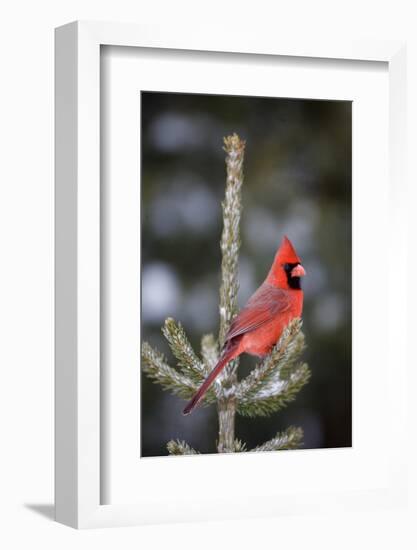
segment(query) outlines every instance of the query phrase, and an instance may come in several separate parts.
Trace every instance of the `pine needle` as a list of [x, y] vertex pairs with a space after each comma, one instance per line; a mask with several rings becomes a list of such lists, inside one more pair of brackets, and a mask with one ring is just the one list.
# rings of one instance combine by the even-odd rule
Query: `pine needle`
[[249, 452], [256, 452], [273, 451], [295, 449], [299, 448], [301, 444], [303, 436], [303, 432], [302, 428], [298, 427], [290, 427], [283, 432], [278, 432], [275, 437], [261, 445], [254, 448]]
[[188, 445], [185, 441], [175, 440], [170, 440], [167, 444], [167, 449], [170, 455], [193, 455], [200, 454], [195, 450]]

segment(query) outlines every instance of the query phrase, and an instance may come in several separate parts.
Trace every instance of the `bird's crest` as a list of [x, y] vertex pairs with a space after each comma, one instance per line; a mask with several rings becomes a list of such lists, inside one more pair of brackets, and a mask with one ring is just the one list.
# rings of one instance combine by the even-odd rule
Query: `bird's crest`
[[292, 264], [301, 263], [301, 260], [296, 253], [295, 249], [290, 241], [287, 236], [284, 236], [281, 244], [276, 256], [276, 258], [281, 264], [286, 263]]

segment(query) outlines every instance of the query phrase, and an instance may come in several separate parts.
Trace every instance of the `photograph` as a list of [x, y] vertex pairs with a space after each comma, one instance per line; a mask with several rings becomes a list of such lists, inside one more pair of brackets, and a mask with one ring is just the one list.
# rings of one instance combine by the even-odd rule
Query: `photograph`
[[140, 165], [141, 266], [140, 337], [141, 352], [140, 377], [140, 457], [339, 448], [352, 446], [352, 101], [179, 93], [154, 90], [141, 92]]

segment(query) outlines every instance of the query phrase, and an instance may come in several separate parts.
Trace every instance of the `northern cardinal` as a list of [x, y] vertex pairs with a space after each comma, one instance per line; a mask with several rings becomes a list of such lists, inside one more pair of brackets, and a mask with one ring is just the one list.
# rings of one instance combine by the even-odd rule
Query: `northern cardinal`
[[293, 318], [301, 317], [303, 302], [303, 293], [299, 279], [306, 274], [294, 247], [285, 235], [276, 254], [271, 268], [265, 280], [234, 319], [225, 338], [225, 343], [219, 361], [207, 377], [197, 392], [183, 410], [184, 415], [191, 413], [201, 400], [212, 383], [226, 365], [233, 359], [243, 353], [263, 357], [268, 354], [279, 339], [284, 329]]

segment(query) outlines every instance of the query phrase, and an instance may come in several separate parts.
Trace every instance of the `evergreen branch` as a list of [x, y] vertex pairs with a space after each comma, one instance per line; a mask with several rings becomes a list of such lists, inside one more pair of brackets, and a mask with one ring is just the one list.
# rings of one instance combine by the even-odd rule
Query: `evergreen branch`
[[200, 453], [189, 446], [185, 441], [175, 440], [170, 440], [167, 444], [167, 449], [170, 455], [195, 455]]
[[249, 376], [239, 383], [235, 392], [238, 413], [244, 416], [266, 416], [281, 409], [295, 399], [296, 395], [308, 381], [310, 377], [310, 371], [306, 365], [298, 362], [300, 356], [304, 348], [304, 337], [301, 331], [302, 323], [300, 319], [293, 319], [284, 331], [279, 341], [262, 363], [251, 372]]
[[221, 269], [222, 273], [220, 293], [220, 320], [219, 343], [221, 349], [224, 345], [225, 337], [231, 322], [237, 311], [237, 295], [239, 286], [238, 279], [238, 256], [240, 245], [239, 227], [242, 209], [241, 198], [241, 189], [243, 181], [243, 165], [245, 142], [239, 138], [237, 133], [224, 138], [224, 149], [226, 153], [226, 161], [227, 173], [225, 198], [222, 203], [223, 217], [223, 230], [220, 244], [222, 255], [222, 262]]
[[292, 426], [283, 432], [278, 432], [275, 437], [261, 445], [254, 448], [249, 452], [258, 452], [271, 451], [284, 450], [295, 449], [299, 448], [302, 443], [303, 434], [303, 430], [299, 427], [294, 427]]
[[304, 349], [304, 337], [301, 331], [302, 323], [300, 319], [294, 319], [289, 324], [284, 331], [280, 339], [260, 365], [254, 368], [250, 374], [237, 385], [235, 395], [238, 401], [242, 403], [249, 402], [259, 396], [260, 393], [265, 396], [279, 392], [285, 380], [289, 380], [294, 368], [296, 362]]
[[[222, 203], [223, 221], [223, 227], [220, 245], [222, 255], [220, 297], [219, 311], [220, 315], [219, 344], [219, 350], [223, 349], [227, 332], [233, 319], [237, 312], [237, 296], [239, 287], [238, 276], [238, 257], [240, 245], [240, 238], [239, 229], [242, 210], [241, 191], [243, 180], [243, 166], [245, 143], [236, 133], [224, 138], [224, 149], [226, 153], [226, 184], [225, 197]], [[224, 391], [233, 387], [237, 380], [236, 370], [239, 363], [237, 358], [228, 364], [218, 378], [221, 386], [220, 391], [218, 389], [218, 405], [219, 427], [218, 452], [233, 452], [235, 446], [234, 442], [236, 405], [234, 398], [226, 395]]]
[[178, 361], [178, 365], [184, 374], [188, 376], [195, 382], [199, 384], [203, 381], [206, 376], [210, 371], [198, 357], [194, 351], [180, 322], [176, 323], [173, 318], [166, 318], [162, 332], [169, 344], [172, 352]]
[[[172, 352], [176, 358], [182, 374], [186, 377], [193, 383], [195, 388], [199, 387], [211, 370], [211, 369], [202, 362], [194, 351], [180, 322], [176, 323], [173, 318], [167, 318], [163, 327], [162, 332], [169, 344]], [[216, 400], [216, 396], [214, 387], [210, 387], [207, 391], [203, 399], [204, 403], [210, 403]], [[173, 392], [178, 395], [178, 392]]]
[[170, 390], [176, 395], [185, 399], [190, 399], [194, 394], [197, 389], [198, 385], [187, 376], [168, 365], [163, 354], [152, 348], [147, 342], [143, 342], [142, 347], [142, 361], [143, 359], [142, 369], [153, 382], [161, 385], [166, 390]]
[[279, 378], [282, 380], [288, 380], [293, 372], [294, 372], [299, 365], [298, 361], [302, 354], [305, 349], [305, 340], [304, 335], [301, 331], [294, 335], [293, 341], [289, 345], [287, 350], [286, 359], [281, 364], [279, 368]]
[[201, 342], [201, 354], [204, 361], [206, 367], [209, 372], [214, 368], [217, 363], [219, 355], [217, 342], [215, 340], [213, 334], [207, 334], [202, 337]]
[[235, 439], [234, 444], [234, 452], [246, 452], [247, 450], [246, 443], [238, 439]]
[[302, 362], [294, 371], [287, 380], [278, 381], [275, 385], [268, 388], [270, 393], [266, 393], [261, 391], [253, 396], [249, 399], [243, 399], [238, 402], [237, 410], [240, 415], [249, 417], [260, 416], [267, 416], [281, 409], [294, 400], [297, 394], [302, 388], [309, 381], [311, 374], [310, 370], [306, 364]]

